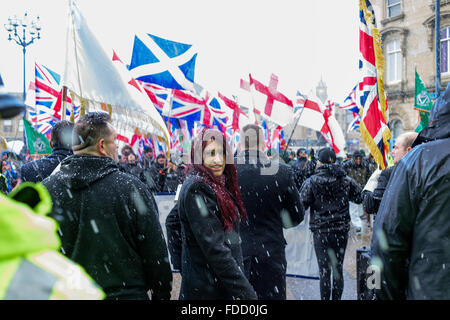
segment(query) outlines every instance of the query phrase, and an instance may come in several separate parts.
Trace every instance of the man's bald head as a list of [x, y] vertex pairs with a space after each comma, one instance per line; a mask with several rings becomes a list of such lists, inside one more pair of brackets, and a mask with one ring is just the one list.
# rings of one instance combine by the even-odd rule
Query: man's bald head
[[408, 132], [401, 134], [396, 140], [392, 153], [394, 157], [394, 163], [398, 163], [411, 149], [411, 147], [418, 135], [418, 133], [414, 132]]

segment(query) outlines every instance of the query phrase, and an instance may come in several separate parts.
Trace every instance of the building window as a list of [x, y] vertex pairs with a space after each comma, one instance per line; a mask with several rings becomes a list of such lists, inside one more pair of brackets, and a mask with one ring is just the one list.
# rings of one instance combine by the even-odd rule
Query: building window
[[3, 120], [3, 131], [6, 132], [12, 132], [12, 120]]
[[24, 130], [24, 124], [23, 120], [20, 120], [18, 123], [18, 130], [19, 132], [23, 132]]
[[402, 66], [402, 55], [400, 45], [400, 40], [394, 40], [387, 43], [386, 48], [386, 63], [387, 79], [387, 83], [401, 82]]
[[395, 119], [391, 121], [390, 129], [391, 128], [392, 137], [395, 143], [395, 139], [399, 136], [404, 132], [403, 125], [402, 121], [398, 119]]
[[388, 0], [386, 1], [387, 11], [387, 17], [390, 18], [397, 16], [401, 14], [401, 1], [399, 0]]
[[450, 63], [449, 58], [448, 60], [450, 45], [449, 46], [450, 38], [450, 27], [446, 27], [446, 28], [441, 29], [440, 39], [441, 43], [441, 73], [445, 73], [450, 71], [449, 63]]

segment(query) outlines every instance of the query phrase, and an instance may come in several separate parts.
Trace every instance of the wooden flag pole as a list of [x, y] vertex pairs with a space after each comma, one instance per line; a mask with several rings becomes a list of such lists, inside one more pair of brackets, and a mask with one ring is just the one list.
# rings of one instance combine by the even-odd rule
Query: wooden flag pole
[[62, 103], [61, 120], [65, 120], [66, 118], [66, 108], [67, 90], [68, 90], [67, 86], [63, 86], [62, 93]]

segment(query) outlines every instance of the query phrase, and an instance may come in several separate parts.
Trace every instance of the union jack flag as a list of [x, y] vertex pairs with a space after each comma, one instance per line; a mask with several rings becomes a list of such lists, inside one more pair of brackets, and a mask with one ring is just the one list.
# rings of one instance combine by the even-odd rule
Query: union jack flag
[[273, 131], [271, 141], [271, 146], [279, 153], [282, 148], [284, 143], [285, 143], [284, 138], [284, 132], [281, 126], [277, 126]]
[[350, 94], [346, 97], [344, 101], [344, 105], [338, 107], [340, 108], [352, 112], [353, 118], [352, 122], [348, 125], [347, 132], [353, 131], [359, 128], [360, 126], [361, 116], [359, 115], [360, 109], [357, 103], [357, 86], [359, 85], [355, 85], [355, 87], [351, 90]]
[[301, 110], [304, 106], [307, 99], [298, 89], [296, 95], [294, 102], [294, 113], [295, 113], [299, 110]]
[[391, 137], [390, 131], [387, 125], [388, 117], [388, 109], [381, 76], [384, 72], [384, 59], [382, 55], [381, 42], [381, 36], [379, 31], [375, 26], [375, 20], [373, 10], [369, 0], [360, 0], [360, 56], [359, 67], [362, 74], [358, 87], [358, 95], [361, 107], [360, 114], [361, 115], [360, 128], [361, 134], [371, 153], [382, 170], [386, 169], [388, 164], [387, 157], [389, 150], [389, 141]]
[[172, 118], [186, 120], [189, 127], [189, 131], [192, 132], [193, 124], [196, 122], [208, 127], [216, 127], [220, 129], [227, 125], [228, 117], [222, 105], [218, 99], [207, 91], [203, 90], [200, 95], [186, 90], [172, 89], [165, 88], [158, 85], [141, 82], [147, 94], [158, 110], [166, 120]]
[[357, 103], [357, 86], [359, 85], [355, 85], [348, 96], [344, 99], [344, 105], [338, 107], [345, 110], [348, 110], [354, 113], [359, 113], [360, 109]]
[[[50, 138], [51, 130], [55, 123], [61, 120], [62, 94], [62, 90], [60, 86], [60, 75], [48, 68], [40, 64], [36, 63], [35, 66], [35, 108], [29, 108], [29, 114], [31, 119], [31, 123], [36, 126], [37, 130], [48, 138]], [[67, 98], [68, 105], [74, 107], [74, 119], [78, 118], [80, 110], [80, 106], [72, 106], [70, 97]], [[71, 111], [69, 106], [66, 111], [66, 116], [71, 116]]]
[[265, 139], [266, 150], [270, 150], [272, 146], [271, 147], [270, 131], [267, 125], [267, 121], [264, 119], [263, 118], [261, 125], [263, 129], [264, 133]]
[[353, 117], [354, 117], [350, 124], [348, 125], [347, 132], [354, 131], [360, 128], [360, 124], [361, 118], [359, 114], [353, 113]]

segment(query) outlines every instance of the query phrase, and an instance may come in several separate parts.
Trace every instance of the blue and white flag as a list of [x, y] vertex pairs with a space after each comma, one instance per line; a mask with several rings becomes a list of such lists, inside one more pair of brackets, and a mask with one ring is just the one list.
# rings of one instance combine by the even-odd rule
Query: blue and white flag
[[149, 83], [157, 84], [167, 88], [180, 89], [195, 91], [194, 78], [197, 53], [192, 45], [171, 41], [149, 34], [135, 35], [131, 61], [129, 68], [133, 78]]

